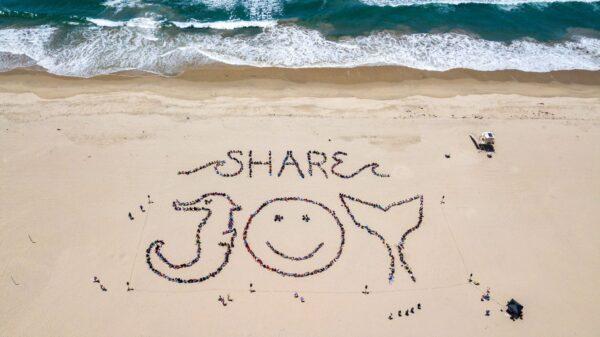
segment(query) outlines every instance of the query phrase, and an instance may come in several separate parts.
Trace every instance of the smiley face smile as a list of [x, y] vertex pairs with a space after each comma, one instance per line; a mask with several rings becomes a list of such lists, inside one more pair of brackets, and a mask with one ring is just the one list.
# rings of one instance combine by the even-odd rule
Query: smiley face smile
[[268, 241], [266, 241], [266, 245], [276, 254], [286, 259], [297, 261], [300, 261], [309, 259], [313, 257], [324, 245], [323, 241], [312, 251], [306, 255], [301, 257], [296, 257], [288, 255], [273, 247], [271, 243]]
[[[315, 201], [298, 197], [285, 197], [270, 200], [264, 203], [250, 216], [243, 233], [244, 243], [248, 251], [259, 265], [268, 270], [289, 277], [304, 277], [311, 276], [329, 269], [340, 258], [345, 240], [345, 230], [335, 213], [324, 205]], [[289, 254], [290, 251], [304, 254]], [[307, 246], [303, 244], [307, 242], [314, 242]]]

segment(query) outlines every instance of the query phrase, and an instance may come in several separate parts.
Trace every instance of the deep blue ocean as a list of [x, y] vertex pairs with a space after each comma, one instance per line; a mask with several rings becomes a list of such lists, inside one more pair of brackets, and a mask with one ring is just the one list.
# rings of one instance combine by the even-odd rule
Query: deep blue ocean
[[467, 0], [0, 0], [0, 72], [21, 67], [41, 67], [54, 74], [86, 77], [126, 70], [140, 70], [172, 76], [186, 69], [217, 62], [238, 65], [288, 67], [352, 67], [364, 65], [397, 65], [421, 69], [442, 71], [455, 68], [467, 68], [485, 71], [512, 69], [535, 72], [577, 69], [600, 70], [600, 2], [591, 1]]

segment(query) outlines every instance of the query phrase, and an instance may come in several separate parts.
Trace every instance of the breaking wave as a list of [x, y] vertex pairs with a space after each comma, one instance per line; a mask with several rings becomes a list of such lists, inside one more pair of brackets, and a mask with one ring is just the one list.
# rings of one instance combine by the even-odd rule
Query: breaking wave
[[194, 20], [184, 22], [172, 22], [173, 25], [180, 28], [216, 29], [219, 30], [230, 30], [242, 28], [256, 27], [259, 28], [268, 28], [273, 27], [277, 25], [277, 20], [252, 21], [238, 20], [225, 21], [205, 22], [201, 22]]
[[568, 40], [554, 43], [545, 43], [525, 39], [512, 41], [508, 43], [485, 40], [470, 35], [455, 33], [431, 34], [427, 33], [403, 34], [388, 32], [378, 32], [368, 35], [336, 40], [327, 39], [318, 31], [295, 26], [281, 25], [266, 26], [260, 33], [251, 35], [203, 34], [182, 31], [175, 35], [169, 34], [148, 23], [136, 25], [126, 23], [117, 26], [105, 23], [102, 27], [86, 27], [60, 34], [58, 28], [47, 26], [32, 28], [0, 30], [0, 71], [22, 67], [39, 66], [54, 74], [70, 76], [87, 77], [127, 70], [138, 70], [166, 75], [175, 75], [187, 68], [218, 62], [235, 65], [286, 67], [297, 68], [320, 67], [353, 67], [367, 65], [395, 65], [427, 70], [443, 71], [455, 68], [466, 68], [483, 71], [511, 69], [533, 72], [579, 69], [590, 70], [600, 70], [600, 40], [591, 37], [575, 36]]

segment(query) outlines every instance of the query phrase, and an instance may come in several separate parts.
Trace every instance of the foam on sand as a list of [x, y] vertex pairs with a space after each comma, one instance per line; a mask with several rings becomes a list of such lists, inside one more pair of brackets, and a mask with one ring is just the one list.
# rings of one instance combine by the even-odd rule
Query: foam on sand
[[458, 68], [464, 68], [485, 71], [512, 69], [533, 72], [580, 69], [585, 70], [600, 70], [600, 40], [588, 37], [574, 36], [571, 40], [550, 44], [542, 43], [532, 40], [519, 40], [507, 43], [486, 40], [463, 34], [454, 33], [432, 34], [396, 34], [385, 32], [334, 41], [327, 39], [317, 31], [293, 26], [275, 26], [266, 28], [260, 33], [252, 36], [242, 35], [226, 36], [215, 34], [197, 34], [183, 32], [171, 37], [155, 27], [159, 24], [154, 20], [144, 18], [129, 21], [123, 27], [85, 28], [66, 36], [56, 33], [57, 29], [47, 26], [29, 29], [0, 29], [0, 52], [26, 56], [40, 66], [55, 74], [71, 76], [87, 77], [127, 70], [138, 70], [169, 75], [177, 74], [185, 68], [216, 62], [261, 67], [314, 68], [323, 67], [353, 67], [369, 65], [395, 65], [427, 70], [442, 71]]

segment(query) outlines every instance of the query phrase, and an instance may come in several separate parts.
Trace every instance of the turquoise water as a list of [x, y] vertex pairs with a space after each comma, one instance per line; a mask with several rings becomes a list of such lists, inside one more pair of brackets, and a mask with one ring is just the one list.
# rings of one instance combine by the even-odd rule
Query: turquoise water
[[176, 74], [186, 68], [217, 62], [258, 66], [299, 67], [352, 67], [362, 65], [398, 65], [430, 70], [446, 70], [456, 68], [469, 68], [486, 71], [508, 69], [539, 72], [573, 69], [600, 70], [600, 2], [540, 2], [504, 0], [459, 1], [455, 0], [164, 0], [0, 0], [0, 71], [18, 67], [39, 66], [53, 73], [72, 76], [91, 76], [125, 70], [134, 69], [170, 75]]

